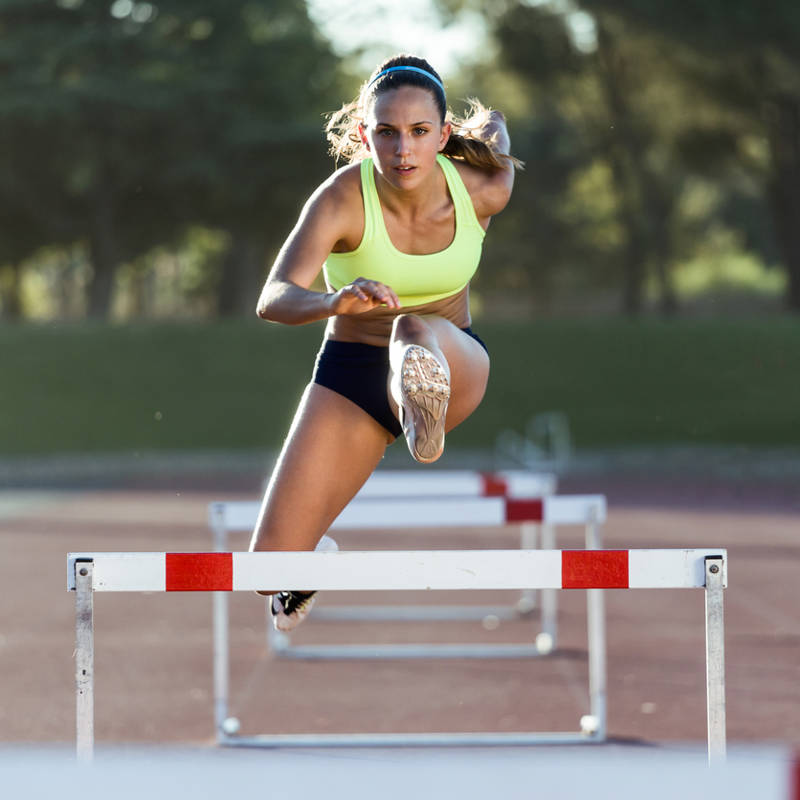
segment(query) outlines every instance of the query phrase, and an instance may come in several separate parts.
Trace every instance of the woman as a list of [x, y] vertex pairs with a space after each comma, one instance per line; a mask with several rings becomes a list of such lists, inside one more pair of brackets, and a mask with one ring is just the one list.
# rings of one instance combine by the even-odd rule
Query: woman
[[[295, 325], [328, 318], [323, 345], [267, 488], [250, 550], [289, 551], [313, 550], [321, 543], [336, 547], [324, 533], [369, 477], [394, 439], [402, 433], [414, 458], [423, 463], [435, 461], [444, 449], [444, 435], [474, 412], [485, 392], [490, 362], [485, 345], [471, 330], [467, 287], [479, 263], [482, 240], [491, 217], [505, 207], [513, 187], [515, 161], [509, 154], [509, 140], [503, 116], [473, 102], [471, 117], [461, 122], [449, 118], [442, 80], [425, 59], [400, 55], [382, 64], [363, 87], [358, 99], [332, 116], [327, 127], [332, 154], [352, 162], [336, 172], [312, 194], [272, 267], [257, 305], [260, 318]], [[278, 630], [291, 630], [309, 613], [315, 594], [309, 591], [263, 592], [273, 595], [270, 607]], [[309, 289], [321, 270], [325, 273], [326, 293]]]

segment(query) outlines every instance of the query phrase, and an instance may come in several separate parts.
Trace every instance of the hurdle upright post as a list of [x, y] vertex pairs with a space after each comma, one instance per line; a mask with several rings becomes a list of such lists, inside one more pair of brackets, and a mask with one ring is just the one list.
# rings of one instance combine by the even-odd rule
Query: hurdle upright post
[[87, 762], [92, 760], [94, 745], [94, 648], [93, 625], [93, 565], [91, 561], [78, 560], [74, 563], [76, 596], [76, 648], [75, 652], [77, 757], [79, 761]]
[[[228, 592], [212, 592], [213, 636], [213, 666], [215, 731], [218, 738], [223, 730], [223, 726], [228, 716], [228, 703], [230, 680], [229, 649], [229, 603]], [[224, 518], [224, 505], [216, 503], [209, 508], [209, 520], [213, 533], [215, 553], [227, 551], [227, 534]]]
[[[605, 606], [605, 589], [587, 589], [587, 619], [590, 705], [590, 718], [581, 726], [585, 731], [596, 734], [599, 739], [604, 740], [607, 733], [607, 664]], [[586, 528], [586, 550], [596, 550], [601, 547], [600, 534], [596, 519], [592, 519]]]
[[705, 560], [705, 599], [706, 645], [707, 706], [708, 728], [708, 754], [709, 764], [716, 764], [724, 761], [726, 756], [726, 711], [724, 665], [724, 617], [723, 612], [724, 558], [720, 556], [707, 556]]

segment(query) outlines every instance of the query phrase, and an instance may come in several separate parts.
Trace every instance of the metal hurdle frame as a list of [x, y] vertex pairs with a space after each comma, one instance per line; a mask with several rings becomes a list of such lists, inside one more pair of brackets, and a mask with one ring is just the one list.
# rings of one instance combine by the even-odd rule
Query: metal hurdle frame
[[[541, 498], [517, 500], [499, 496], [446, 498], [432, 496], [409, 498], [356, 497], [333, 523], [330, 530], [345, 529], [453, 528], [468, 525], [492, 525], [521, 524], [522, 549], [534, 549], [536, 545], [536, 527], [542, 522], [544, 549], [555, 549], [555, 530], [558, 525], [581, 525], [585, 527], [586, 549], [599, 549], [602, 545], [600, 527], [606, 518], [606, 498], [602, 495], [558, 495]], [[513, 658], [549, 655], [557, 645], [557, 592], [545, 588], [542, 592], [541, 630], [531, 643], [511, 645], [493, 644], [458, 645], [446, 644], [326, 645], [292, 645], [289, 635], [267, 627], [268, 645], [278, 657], [300, 659], [462, 658]], [[381, 606], [367, 608], [347, 606], [338, 608], [315, 609], [315, 619], [411, 621], [416, 620], [480, 620], [491, 614], [508, 620], [519, 615], [506, 609], [481, 606], [450, 606], [441, 608]], [[228, 550], [227, 532], [253, 530], [260, 505], [254, 502], [211, 503], [208, 516], [214, 533], [214, 550], [222, 553]], [[215, 628], [229, 628], [228, 597], [221, 595], [215, 601]], [[590, 606], [602, 604], [602, 598], [590, 598]], [[520, 599], [530, 599], [533, 593], [526, 589]], [[593, 609], [589, 613], [601, 617], [603, 609]]]
[[[324, 590], [468, 590], [528, 588], [585, 589], [596, 593], [608, 588], [705, 588], [705, 602], [708, 753], [710, 764], [726, 758], [724, 654], [723, 590], [727, 585], [727, 551], [694, 549], [690, 550], [502, 551], [437, 551], [313, 553], [87, 553], [68, 555], [68, 589], [76, 591], [76, 713], [77, 753], [81, 760], [91, 760], [94, 748], [94, 647], [93, 594], [97, 591], [253, 591], [266, 584], [314, 585]], [[308, 747], [335, 746], [525, 745], [597, 742], [605, 740], [605, 685], [601, 694], [591, 699], [601, 702], [602, 719], [583, 718], [582, 732], [527, 733], [319, 734], [236, 736], [225, 732], [224, 706], [218, 706], [216, 719], [218, 742], [232, 746]], [[590, 682], [597, 692], [597, 669], [602, 659], [604, 672], [605, 647], [601, 655], [596, 653], [589, 658]]]
[[[406, 498], [419, 498], [504, 497], [512, 499], [531, 499], [548, 497], [556, 494], [557, 476], [551, 473], [537, 473], [525, 470], [504, 470], [489, 472], [466, 470], [439, 470], [424, 472], [408, 470], [379, 470], [372, 473], [353, 501]], [[352, 621], [361, 620], [396, 621], [451, 621], [480, 620], [490, 614], [501, 620], [511, 620], [530, 613], [537, 607], [536, 591], [522, 590], [515, 606], [490, 608], [483, 606], [372, 606], [368, 609], [350, 606], [315, 608], [315, 619]], [[212, 532], [214, 550], [221, 551], [229, 550], [228, 533], [253, 531], [260, 506], [259, 502], [235, 501], [211, 503], [208, 509], [208, 525]], [[555, 548], [555, 531], [551, 523], [520, 521], [520, 549], [534, 549], [539, 547], [539, 530], [541, 526], [541, 546]], [[557, 594], [548, 591], [542, 602], [542, 631], [553, 644], [557, 635]], [[274, 631], [270, 638], [270, 647], [277, 652], [285, 652], [290, 648], [289, 639]]]
[[[535, 526], [543, 521], [543, 541], [555, 550], [555, 528], [559, 525], [585, 525], [586, 549], [597, 549], [602, 547], [600, 525], [606, 520], [606, 498], [602, 495], [566, 495], [518, 500], [503, 497], [419, 498], [356, 498], [333, 523], [330, 530], [347, 529], [453, 528], [468, 525], [501, 525], [521, 523], [524, 532], [522, 549], [535, 549]], [[326, 645], [293, 646], [288, 635], [267, 627], [268, 645], [274, 653], [283, 658], [306, 659], [455, 658], [513, 658], [549, 655], [557, 644], [557, 604], [555, 591], [546, 589], [542, 591], [541, 631], [530, 644], [503, 645], [499, 644], [459, 645], [446, 644]], [[315, 610], [315, 619], [376, 620], [406, 621], [415, 620], [480, 620], [491, 614], [506, 619], [518, 617], [506, 608], [488, 608], [484, 606], [450, 606], [442, 608], [384, 606], [370, 607], [348, 606]], [[227, 532], [232, 531], [253, 531], [260, 505], [255, 502], [213, 502], [208, 509], [214, 535], [214, 550], [220, 552], [228, 551]], [[215, 600], [215, 629], [229, 626], [228, 599], [223, 595]], [[601, 598], [590, 598], [590, 606], [602, 604]], [[531, 590], [521, 593], [521, 598], [530, 598]], [[603, 616], [600, 608], [589, 613]]]

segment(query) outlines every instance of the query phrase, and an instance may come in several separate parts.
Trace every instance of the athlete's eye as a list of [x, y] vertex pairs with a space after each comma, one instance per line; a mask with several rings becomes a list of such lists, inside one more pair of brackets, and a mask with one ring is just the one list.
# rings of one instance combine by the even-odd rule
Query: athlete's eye
[[391, 129], [385, 128], [378, 131], [378, 135], [381, 136], [387, 137], [392, 135], [393, 131]]
[[429, 130], [421, 127], [418, 127], [414, 129], [415, 134], [419, 135], [423, 135], [427, 133], [428, 131]]

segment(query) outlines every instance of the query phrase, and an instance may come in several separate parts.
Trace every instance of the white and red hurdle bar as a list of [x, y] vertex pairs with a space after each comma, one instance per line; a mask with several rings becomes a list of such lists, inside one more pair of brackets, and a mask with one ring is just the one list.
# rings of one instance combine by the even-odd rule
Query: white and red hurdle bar
[[[251, 591], [274, 585], [315, 586], [322, 590], [465, 590], [538, 588], [599, 590], [633, 588], [705, 588], [708, 753], [710, 762], [724, 759], [726, 744], [725, 717], [723, 590], [727, 583], [727, 554], [725, 550], [675, 549], [669, 550], [525, 551], [472, 551], [217, 553], [100, 553], [68, 555], [68, 587], [76, 592], [77, 751], [81, 759], [91, 758], [94, 746], [94, 668], [93, 593], [97, 591], [185, 591], [208, 592]], [[342, 734], [240, 737], [223, 734], [223, 720], [216, 719], [225, 744], [245, 746], [309, 746], [516, 745], [604, 740], [605, 730], [587, 725], [582, 734], [543, 733]]]

